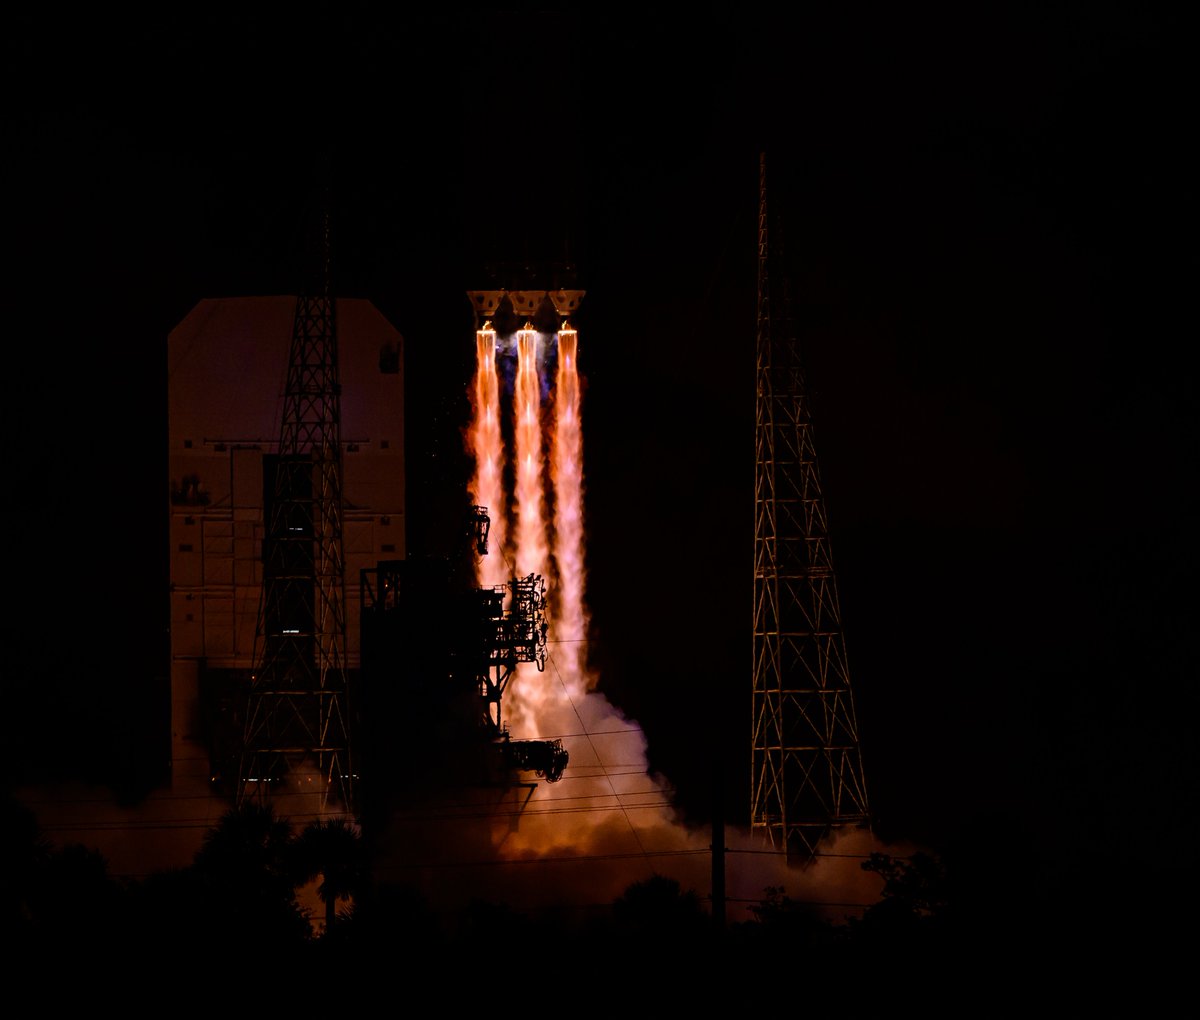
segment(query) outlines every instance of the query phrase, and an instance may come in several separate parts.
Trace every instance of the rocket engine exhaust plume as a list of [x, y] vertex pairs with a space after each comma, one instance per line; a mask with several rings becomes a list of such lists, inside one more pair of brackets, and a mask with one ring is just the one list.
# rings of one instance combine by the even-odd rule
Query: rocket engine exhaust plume
[[501, 423], [500, 387], [496, 361], [496, 332], [486, 325], [476, 332], [477, 364], [471, 393], [472, 419], [469, 429], [470, 446], [474, 455], [475, 467], [471, 488], [475, 502], [488, 508], [491, 520], [489, 538], [497, 554], [479, 558], [477, 569], [478, 584], [482, 587], [494, 587], [508, 581], [503, 552], [507, 542], [503, 480], [504, 456]]
[[547, 529], [544, 510], [543, 479], [544, 466], [539, 365], [539, 336], [532, 328], [518, 332], [518, 364], [514, 403], [515, 407], [516, 505], [517, 518], [515, 563], [518, 576], [524, 577], [531, 573], [546, 576], [548, 563]]
[[558, 335], [558, 357], [554, 404], [554, 430], [552, 438], [551, 473], [554, 490], [554, 556], [557, 583], [551, 588], [556, 664], [569, 693], [581, 693], [583, 685], [584, 652], [587, 623], [584, 604], [584, 553], [581, 409], [580, 381], [577, 364], [577, 332], [564, 324]]
[[[539, 785], [525, 804], [497, 812], [493, 840], [501, 856], [509, 860], [541, 860], [560, 853], [608, 856], [621, 863], [608, 865], [613, 896], [631, 880], [650, 876], [642, 858], [648, 852], [670, 852], [685, 843], [686, 853], [702, 856], [706, 845], [701, 835], [688, 833], [676, 823], [670, 792], [661, 778], [649, 774], [644, 734], [597, 692], [587, 672], [582, 398], [577, 332], [566, 323], [553, 337], [528, 329], [517, 331], [515, 344], [499, 341], [490, 327], [477, 332], [477, 364], [469, 438], [476, 464], [472, 485], [477, 502], [489, 508], [493, 535], [503, 535], [477, 570], [481, 586], [506, 583], [509, 564], [517, 577], [540, 573], [548, 582], [550, 655], [543, 673], [532, 663], [522, 663], [505, 695], [505, 717], [519, 736], [562, 739], [571, 761], [562, 782]], [[502, 490], [507, 452], [500, 428], [502, 410], [497, 360], [516, 356], [516, 372], [512, 395], [512, 501], [508, 507]], [[544, 354], [552, 343], [557, 345], [557, 368], [547, 402], [550, 415], [543, 415]], [[629, 874], [631, 857], [637, 874]]]
[[[534, 574], [547, 578], [549, 565], [548, 526], [545, 511], [544, 480], [545, 464], [541, 401], [540, 357], [542, 350], [541, 337], [534, 329], [526, 328], [517, 332], [517, 372], [514, 391], [514, 433], [516, 526], [514, 540], [516, 573], [519, 578]], [[509, 688], [505, 712], [512, 724], [522, 729], [535, 725], [538, 698], [544, 691], [544, 677], [531, 662], [520, 663], [516, 672], [517, 683]]]
[[[589, 675], [586, 652], [588, 617], [586, 605], [582, 396], [577, 332], [565, 323], [554, 337], [528, 329], [517, 332], [515, 345], [486, 328], [477, 333], [478, 363], [474, 386], [474, 417], [469, 434], [476, 462], [473, 497], [489, 509], [495, 541], [477, 569], [480, 586], [494, 586], [533, 573], [544, 576], [549, 594], [549, 652], [544, 673], [532, 663], [521, 663], [505, 694], [504, 716], [519, 738], [560, 739], [570, 758], [562, 780], [552, 783], [518, 784], [489, 802], [490, 850], [511, 867], [505, 873], [506, 892], [532, 904], [586, 898], [598, 905], [611, 902], [633, 882], [668, 873], [685, 888], [707, 891], [711, 876], [710, 833], [683, 824], [668, 780], [651, 772], [643, 730], [595, 689], [599, 678]], [[750, 834], [727, 831], [727, 846], [746, 863], [728, 884], [730, 894], [746, 901], [760, 897], [767, 886], [794, 886], [798, 880], [814, 891], [839, 889], [839, 899], [863, 881], [857, 859], [847, 855], [841, 880], [797, 875], [776, 857], [754, 849]], [[502, 411], [497, 359], [512, 358], [514, 345], [517, 367], [512, 396], [512, 465], [500, 429]], [[543, 417], [543, 354], [557, 343], [557, 368]], [[508, 507], [502, 489], [505, 468], [510, 466], [514, 497]], [[461, 894], [463, 874], [455, 870], [444, 891]], [[469, 845], [465, 834], [455, 845]]]

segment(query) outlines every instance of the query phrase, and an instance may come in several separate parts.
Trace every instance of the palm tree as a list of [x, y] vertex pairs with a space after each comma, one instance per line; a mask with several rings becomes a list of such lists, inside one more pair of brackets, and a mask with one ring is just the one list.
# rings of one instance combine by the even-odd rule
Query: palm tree
[[193, 869], [211, 898], [210, 906], [223, 914], [230, 938], [287, 943], [307, 937], [310, 932], [308, 921], [296, 900], [292, 863], [294, 837], [289, 823], [275, 815], [270, 805], [247, 802], [228, 811], [206, 835], [193, 863]]
[[322, 879], [317, 891], [325, 906], [325, 934], [331, 933], [337, 917], [337, 901], [351, 898], [362, 890], [369, 873], [365, 851], [358, 826], [344, 818], [339, 817], [313, 821], [301, 831], [294, 848], [295, 876], [301, 884], [318, 876]]

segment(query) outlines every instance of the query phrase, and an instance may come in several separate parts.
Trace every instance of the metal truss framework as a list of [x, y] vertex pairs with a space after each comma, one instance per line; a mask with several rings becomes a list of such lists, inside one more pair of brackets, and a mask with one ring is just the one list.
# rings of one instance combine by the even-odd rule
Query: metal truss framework
[[[419, 564], [391, 560], [360, 572], [365, 625], [380, 639], [380, 651], [398, 637], [399, 658], [389, 665], [381, 653], [376, 683], [399, 680], [407, 666], [415, 666], [410, 682], [414, 700], [422, 687], [433, 695], [421, 703], [437, 716], [457, 712], [456, 691], [472, 690], [470, 721], [459, 719], [460, 727], [452, 730], [465, 741], [473, 735], [496, 746], [506, 767], [519, 771], [533, 771], [551, 783], [560, 780], [570, 757], [560, 740], [513, 740], [502, 717], [502, 699], [520, 663], [534, 663], [540, 673], [546, 667], [548, 626], [545, 616], [545, 583], [541, 575], [531, 574], [498, 586], [472, 589], [459, 595], [443, 584], [447, 576], [422, 571]], [[471, 542], [487, 530], [487, 508], [472, 507], [473, 520], [483, 527], [471, 529]], [[435, 717], [425, 721], [436, 727], [441, 720]], [[433, 667], [422, 676], [422, 666]], [[438, 630], [435, 620], [446, 628]]]
[[244, 730], [237, 800], [265, 798], [279, 784], [311, 776], [322, 784], [322, 805], [338, 802], [345, 809], [353, 808], [353, 774], [348, 696], [344, 578], [342, 466], [336, 303], [330, 292], [328, 265], [328, 224], [325, 220], [322, 283], [297, 299], [280, 439], [267, 518], [263, 555], [264, 577], [256, 635], [254, 664]]
[[799, 864], [816, 854], [819, 843], [836, 827], [867, 824], [869, 816], [858, 734], [809, 407], [786, 285], [770, 275], [765, 158], [762, 154], [759, 169], [756, 437], [751, 830]]
[[501, 708], [503, 694], [519, 663], [534, 662], [539, 672], [545, 670], [548, 626], [545, 619], [545, 584], [541, 575], [531, 574], [522, 579], [514, 579], [504, 585], [477, 590], [477, 615], [474, 621], [476, 639], [467, 655], [463, 656], [463, 670], [474, 674], [479, 690], [483, 726], [497, 737], [505, 734]]

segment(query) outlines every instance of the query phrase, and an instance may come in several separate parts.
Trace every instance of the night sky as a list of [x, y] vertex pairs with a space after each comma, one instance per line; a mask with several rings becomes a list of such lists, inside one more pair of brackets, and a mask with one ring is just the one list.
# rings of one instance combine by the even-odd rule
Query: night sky
[[809, 383], [871, 805], [882, 837], [986, 856], [1046, 883], [1051, 910], [1098, 900], [1132, 918], [1173, 910], [1197, 863], [1194, 474], [1197, 461], [1192, 309], [1197, 168], [1191, 158], [1196, 64], [1178, 20], [1148, 5], [899, 7], [753, 18], [743, 5], [710, 4], [692, 13], [586, 4], [570, 13], [396, 14], [384, 22], [285, 23], [250, 14], [173, 24], [87, 13], [56, 21], [17, 16], [7, 71], [8, 388], [10, 609], [5, 674], [8, 754], [22, 777], [89, 771], [136, 794], [141, 765], [166, 749], [166, 334], [201, 297], [291, 292], [317, 170], [331, 151], [335, 290], [372, 300], [405, 337], [409, 403], [410, 549], [439, 553], [444, 512], [462, 498], [473, 319], [465, 294], [505, 273], [571, 269], [586, 295], [580, 314], [593, 657], [603, 691], [646, 731], [651, 764], [672, 782], [689, 817], [711, 817], [711, 774], [722, 774], [729, 817], [748, 811], [757, 153], [766, 148]]

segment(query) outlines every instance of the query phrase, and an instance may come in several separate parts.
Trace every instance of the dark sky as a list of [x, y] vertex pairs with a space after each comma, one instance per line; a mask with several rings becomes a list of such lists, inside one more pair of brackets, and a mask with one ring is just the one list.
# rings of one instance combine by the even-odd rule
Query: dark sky
[[317, 168], [331, 151], [337, 290], [373, 300], [406, 337], [411, 423], [410, 543], [436, 545], [438, 512], [466, 481], [457, 431], [465, 421], [473, 320], [464, 292], [487, 282], [489, 267], [571, 265], [588, 294], [580, 313], [594, 646], [603, 689], [647, 731], [652, 764], [676, 783], [685, 810], [707, 817], [709, 766], [718, 764], [734, 816], [748, 800], [755, 249], [758, 152], [767, 148], [808, 374], [872, 806], [884, 835], [1010, 855], [1023, 848], [1054, 869], [1080, 859], [1163, 878], [1194, 857], [1196, 673], [1184, 641], [1195, 632], [1195, 377], [1191, 366], [1196, 168], [1189, 151], [1195, 71], [1179, 20], [1146, 5], [924, 7], [752, 17], [743, 5], [710, 4], [692, 13], [588, 4], [569, 13], [415, 14], [318, 24], [201, 14], [187, 24], [83, 14], [53, 22], [26, 14], [13, 23], [6, 84], [10, 260], [7, 424], [16, 614], [8, 659], [19, 724], [12, 755], [66, 762], [135, 754], [145, 705], [163, 684], [166, 334], [201, 297], [289, 292]]

